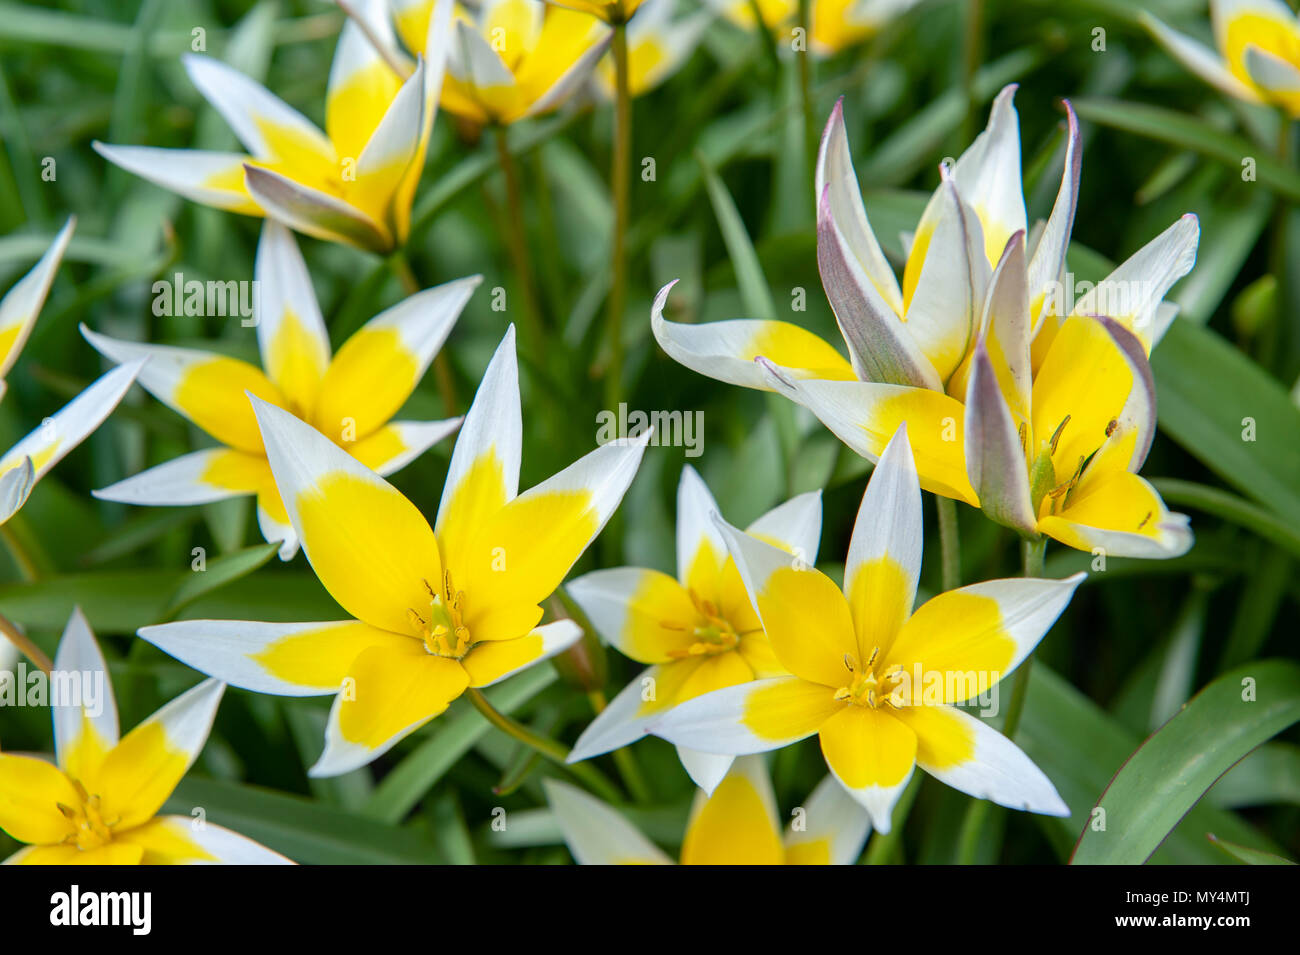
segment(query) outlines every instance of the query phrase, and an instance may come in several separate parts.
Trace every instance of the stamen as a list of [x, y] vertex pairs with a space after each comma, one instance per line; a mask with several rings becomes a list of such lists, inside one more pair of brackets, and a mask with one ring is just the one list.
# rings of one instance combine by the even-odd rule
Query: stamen
[[1070, 420], [1071, 417], [1068, 413], [1058, 426], [1051, 437], [1049, 445], [1050, 454], [1055, 455], [1062, 432]]

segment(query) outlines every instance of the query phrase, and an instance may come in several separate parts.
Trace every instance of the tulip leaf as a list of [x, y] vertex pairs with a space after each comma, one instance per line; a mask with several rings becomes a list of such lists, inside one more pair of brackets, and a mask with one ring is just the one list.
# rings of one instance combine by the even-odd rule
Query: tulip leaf
[[748, 317], [764, 320], [775, 320], [777, 313], [770, 289], [764, 276], [753, 244], [732, 198], [724, 185], [703, 157], [699, 155], [708, 194], [730, 259], [735, 270], [737, 284]]
[[1253, 865], [1295, 865], [1295, 862], [1279, 855], [1249, 848], [1218, 838], [1214, 833], [1206, 833], [1209, 841], [1232, 857], [1243, 863]]
[[1214, 680], [1134, 752], [1105, 790], [1091, 815], [1102, 824], [1085, 826], [1071, 861], [1075, 864], [1139, 864], [1145, 862], [1220, 776], [1257, 746], [1300, 720], [1300, 665], [1288, 661], [1274, 660], [1247, 664]]
[[232, 553], [216, 557], [192, 569], [172, 594], [162, 618], [170, 619], [195, 600], [223, 586], [250, 574], [267, 563], [279, 549], [279, 543], [266, 543], [248, 547]]
[[1193, 151], [1222, 163], [1237, 172], [1242, 172], [1244, 161], [1250, 160], [1254, 162], [1255, 181], [1264, 188], [1293, 200], [1300, 200], [1300, 174], [1278, 161], [1248, 139], [1226, 132], [1199, 118], [1154, 105], [1099, 98], [1086, 98], [1072, 101], [1079, 118]]

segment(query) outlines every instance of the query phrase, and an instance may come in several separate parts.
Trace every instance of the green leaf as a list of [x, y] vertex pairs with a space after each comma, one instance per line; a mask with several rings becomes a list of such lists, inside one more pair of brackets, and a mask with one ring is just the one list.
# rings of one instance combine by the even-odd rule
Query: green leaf
[[1254, 159], [1256, 180], [1260, 186], [1293, 200], [1300, 200], [1300, 174], [1263, 152], [1256, 144], [1245, 138], [1222, 130], [1196, 117], [1153, 105], [1098, 98], [1092, 99], [1085, 98], [1072, 102], [1081, 120], [1094, 122], [1195, 152], [1220, 162], [1240, 174], [1244, 159]]
[[163, 614], [164, 619], [170, 619], [195, 600], [232, 582], [250, 574], [267, 563], [279, 549], [279, 543], [265, 543], [216, 557], [206, 562], [206, 570], [192, 570], [174, 591]]
[[299, 863], [339, 865], [370, 864], [428, 864], [437, 860], [434, 843], [418, 832], [383, 824], [321, 805], [306, 798], [223, 781], [193, 777], [184, 779], [164, 805], [164, 812], [192, 816], [195, 809], [202, 809], [206, 820], [257, 841]]
[[[474, 709], [465, 708], [455, 715], [435, 721], [430, 736], [386, 775], [363, 808], [362, 813], [368, 818], [385, 822], [398, 822], [427, 794], [430, 789], [491, 728], [485, 718]], [[551, 666], [533, 667], [486, 691], [486, 696], [497, 710], [508, 715], [555, 681], [557, 675]]]
[[1105, 811], [1105, 829], [1085, 827], [1071, 862], [1075, 864], [1139, 864], [1145, 862], [1214, 782], [1250, 751], [1300, 719], [1300, 664], [1276, 660], [1249, 664], [1216, 679], [1135, 751], [1104, 792], [1096, 807]]
[[768, 285], [762, 271], [756, 251], [732, 198], [719, 178], [703, 157], [696, 155], [702, 167], [707, 192], [720, 228], [729, 257], [735, 270], [737, 283], [748, 317], [764, 320], [776, 320], [776, 308]]
[[1213, 844], [1237, 860], [1246, 864], [1255, 865], [1296, 865], [1293, 861], [1278, 855], [1248, 848], [1219, 838], [1214, 833], [1207, 833], [1207, 839]]

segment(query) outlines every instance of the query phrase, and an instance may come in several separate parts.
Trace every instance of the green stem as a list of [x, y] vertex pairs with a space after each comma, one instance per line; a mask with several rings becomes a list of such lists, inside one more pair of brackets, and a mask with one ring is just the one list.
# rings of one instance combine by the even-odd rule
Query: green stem
[[31, 583], [39, 579], [39, 573], [33, 561], [9, 524], [0, 525], [0, 537], [11, 556], [24, 582]]
[[[436, 383], [445, 414], [453, 417], [458, 411], [458, 401], [453, 377], [445, 351], [440, 349], [434, 359], [434, 370]], [[391, 258], [394, 271], [408, 296], [418, 293], [421, 289], [421, 284], [416, 277], [404, 250], [397, 250]]]
[[775, 73], [779, 75], [780, 71], [780, 58], [772, 28], [766, 23], [762, 15], [762, 10], [758, 0], [748, 0], [749, 8], [754, 19], [756, 29], [770, 64]]
[[541, 364], [545, 347], [544, 324], [534, 282], [534, 275], [524, 230], [523, 202], [517, 169], [507, 143], [507, 126], [497, 126], [495, 138], [498, 163], [505, 181], [508, 215], [505, 232], [514, 270], [524, 298], [523, 329], [535, 363]]
[[960, 540], [956, 504], [951, 498], [935, 495], [941, 550], [942, 586], [944, 591], [950, 591], [960, 586], [961, 577], [960, 568]]
[[611, 46], [615, 69], [615, 105], [613, 137], [614, 141], [610, 178], [614, 207], [611, 277], [611, 286], [608, 301], [608, 328], [609, 356], [605, 374], [605, 399], [607, 408], [616, 408], [622, 396], [623, 350], [623, 324], [627, 280], [626, 240], [629, 212], [631, 145], [631, 105], [629, 59], [626, 24], [620, 23], [614, 26]]
[[966, 102], [966, 110], [963, 122], [963, 133], [962, 144], [969, 144], [973, 138], [975, 127], [975, 108], [977, 100], [975, 82], [982, 58], [983, 22], [983, 0], [967, 0], [967, 20], [965, 26], [963, 49], [963, 86]]
[[[798, 21], [804, 37], [804, 50], [797, 52], [801, 102], [803, 117], [805, 148], [805, 167], [810, 184], [813, 180], [817, 151], [818, 138], [812, 91], [811, 68], [811, 53], [808, 47], [811, 43], [811, 17], [810, 13], [812, 0], [799, 0]], [[817, 213], [816, 202], [820, 197], [814, 197], [814, 221]]]
[[11, 621], [6, 617], [0, 614], [0, 633], [16, 646], [20, 651], [47, 675], [51, 673], [53, 665], [49, 657], [37, 646]]
[[537, 733], [495, 709], [482, 692], [474, 687], [466, 690], [466, 695], [474, 706], [491, 724], [517, 741], [534, 749], [542, 756], [566, 771], [589, 788], [593, 793], [610, 802], [622, 802], [621, 795], [605, 776], [593, 767], [584, 763], [570, 764], [566, 762], [569, 752], [563, 745], [554, 740]]

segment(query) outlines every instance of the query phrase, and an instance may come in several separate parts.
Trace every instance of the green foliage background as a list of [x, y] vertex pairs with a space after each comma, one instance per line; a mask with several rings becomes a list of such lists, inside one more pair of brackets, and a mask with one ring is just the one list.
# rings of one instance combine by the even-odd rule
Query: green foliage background
[[[1196, 800], [1153, 861], [1234, 862], [1205, 836], [1284, 856], [1300, 854], [1300, 749], [1295, 746], [1300, 687], [1295, 660], [1300, 580], [1300, 414], [1291, 390], [1300, 366], [1300, 174], [1276, 113], [1224, 100], [1160, 51], [1135, 22], [1140, 8], [1205, 36], [1205, 7], [1196, 1], [927, 0], [870, 42], [812, 67], [816, 130], [840, 94], [875, 231], [893, 255], [938, 179], [937, 162], [958, 154], [983, 125], [988, 101], [1005, 82], [1017, 81], [1030, 218], [1046, 216], [1058, 184], [1064, 137], [1059, 98], [1071, 97], [1084, 123], [1083, 175], [1071, 269], [1095, 280], [1186, 211], [1203, 226], [1198, 266], [1173, 292], [1183, 314], [1154, 355], [1162, 427], [1146, 467], [1172, 507], [1192, 513], [1197, 545], [1184, 557], [1166, 562], [1113, 559], [1085, 585], [1040, 647], [1018, 740], [1075, 811], [1068, 821], [991, 811], [969, 858], [1017, 863], [1066, 861], [1095, 803], [1136, 747], [1203, 687], [1211, 687], [1106, 795], [1113, 826], [1136, 826], [1127, 856], [1111, 842], [1098, 859], [1141, 862], [1179, 818], [1156, 803]], [[117, 336], [211, 348], [256, 360], [254, 334], [234, 320], [153, 317], [150, 287], [155, 278], [250, 279], [259, 222], [199, 207], [114, 169], [90, 150], [90, 141], [224, 149], [236, 146], [222, 120], [200, 100], [178, 64], [196, 26], [205, 28], [209, 52], [233, 62], [318, 122], [341, 13], [322, 1], [70, 0], [46, 5], [0, 3], [0, 289], [27, 270], [67, 214], [78, 215], [78, 232], [0, 409], [0, 440], [13, 443], [100, 372], [100, 360], [76, 332], [78, 321]], [[791, 493], [825, 487], [824, 556], [841, 558], [870, 467], [794, 407], [693, 374], [665, 357], [649, 334], [649, 300], [661, 283], [679, 277], [674, 319], [705, 321], [747, 315], [769, 294], [778, 314], [838, 340], [818, 279], [803, 116], [793, 64], [775, 64], [759, 39], [717, 22], [682, 71], [634, 105], [634, 157], [655, 159], [654, 182], [634, 175], [625, 387], [630, 408], [704, 410], [703, 473], [732, 523], [743, 524]], [[282, 566], [261, 543], [248, 502], [143, 510], [95, 501], [88, 492], [207, 442], [180, 418], [136, 389], [108, 423], [41, 483], [6, 533], [31, 562], [26, 568], [0, 549], [0, 608], [50, 653], [74, 603], [83, 606], [108, 656], [125, 727], [200, 678], [132, 635], [137, 627], [180, 616], [297, 621], [341, 616], [302, 558]], [[562, 862], [569, 858], [547, 813], [538, 778], [557, 771], [493, 730], [462, 701], [370, 767], [333, 780], [308, 780], [304, 770], [319, 754], [329, 700], [285, 700], [229, 690], [205, 752], [168, 807], [187, 814], [192, 807], [302, 862]], [[598, 105], [512, 128], [526, 193], [525, 223], [551, 332], [545, 356], [523, 352], [526, 487], [593, 447], [602, 394], [604, 294], [608, 285], [610, 108]], [[486, 277], [446, 345], [463, 407], [512, 315], [489, 308], [491, 287], [519, 296], [502, 237], [502, 186], [491, 149], [442, 115], [417, 200], [410, 258], [425, 286], [479, 271]], [[630, 563], [672, 570], [674, 492], [684, 450], [652, 448], [619, 514], [576, 570]], [[389, 263], [357, 251], [301, 239], [335, 346], [403, 293]], [[904, 828], [868, 844], [869, 861], [946, 862], [956, 859], [969, 798], [926, 777]], [[570, 742], [592, 716], [588, 699], [545, 666], [515, 677], [488, 695], [532, 726]], [[628, 815], [670, 851], [680, 843], [692, 789], [669, 746], [652, 738], [633, 748], [654, 794]], [[1017, 574], [1015, 537], [960, 504], [963, 581]], [[778, 753], [771, 763], [782, 810], [796, 806], [825, 771], [814, 740]], [[450, 441], [406, 467], [393, 482], [431, 515], [445, 474]], [[0, 714], [5, 750], [49, 750], [49, 712], [14, 708]], [[431, 374], [407, 406], [408, 417], [443, 417]], [[1245, 675], [1269, 693], [1258, 712], [1225, 706]], [[928, 495], [925, 593], [939, 587], [938, 544]], [[1087, 569], [1089, 556], [1050, 546], [1049, 576]], [[611, 694], [637, 671], [612, 652], [607, 660]], [[718, 225], [729, 195], [745, 228], [728, 236]], [[740, 269], [752, 240], [764, 286]], [[209, 554], [204, 575], [189, 570], [194, 546]], [[1257, 158], [1257, 180], [1242, 181], [1244, 156]], [[507, 809], [506, 831], [491, 830], [493, 807]], [[796, 288], [806, 290], [807, 312], [790, 314]], [[1256, 442], [1241, 440], [1245, 417], [1256, 420]], [[56, 181], [41, 179], [45, 156], [56, 160]], [[1282, 728], [1207, 791], [1218, 774]]]

